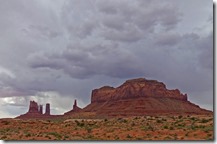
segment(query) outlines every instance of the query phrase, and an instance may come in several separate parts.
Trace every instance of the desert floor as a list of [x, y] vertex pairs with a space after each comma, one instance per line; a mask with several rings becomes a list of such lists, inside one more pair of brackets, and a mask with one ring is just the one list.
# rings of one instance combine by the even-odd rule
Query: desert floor
[[203, 115], [189, 115], [183, 116], [146, 116], [138, 117], [122, 118], [100, 119], [66, 119], [44, 120], [32, 120], [10, 119], [0, 119], [0, 139], [5, 140], [213, 140], [214, 135], [213, 116], [211, 115], [207, 116]]

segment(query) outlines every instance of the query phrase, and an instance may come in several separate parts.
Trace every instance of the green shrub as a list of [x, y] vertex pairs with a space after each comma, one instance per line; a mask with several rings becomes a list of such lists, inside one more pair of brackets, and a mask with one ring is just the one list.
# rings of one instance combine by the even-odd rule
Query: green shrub
[[49, 139], [51, 139], [51, 137], [47, 135], [45, 137]]
[[123, 119], [121, 118], [116, 119], [119, 121]]
[[171, 130], [174, 130], [174, 128], [172, 127], [168, 128]]
[[127, 138], [131, 138], [133, 137], [128, 134], [126, 137]]
[[29, 133], [28, 133], [24, 136], [29, 137], [32, 135]]
[[150, 125], [146, 126], [141, 127], [141, 129], [146, 131], [149, 130], [153, 131], [154, 129], [154, 127]]
[[57, 139], [61, 139], [62, 137], [59, 133], [55, 132], [50, 132], [47, 134], [55, 136]]
[[83, 127], [84, 125], [84, 123], [80, 123], [80, 125], [78, 126]]
[[163, 118], [163, 119], [161, 120], [166, 121], [168, 120]]
[[210, 121], [207, 119], [203, 119], [199, 122], [204, 123], [206, 123]]
[[208, 133], [208, 132], [213, 130], [213, 127], [209, 126], [206, 127], [202, 130], [207, 133]]
[[127, 120], [125, 119], [122, 121], [125, 123], [127, 123]]
[[92, 131], [93, 130], [89, 127], [85, 129], [88, 131], [86, 132], [91, 133]]
[[120, 122], [127, 123], [127, 120], [122, 118], [118, 118], [119, 123]]
[[6, 136], [2, 136], [1, 139], [2, 140], [6, 139], [8, 137]]
[[171, 137], [167, 136], [163, 139], [166, 140], [171, 140]]
[[197, 134], [194, 134], [194, 136], [197, 136]]
[[166, 125], [162, 128], [167, 129], [168, 129], [168, 126]]
[[80, 124], [80, 122], [76, 120], [75, 121], [77, 125], [78, 126], [83, 127], [84, 126], [84, 122], [83, 120]]
[[133, 119], [136, 120], [140, 118], [136, 117]]
[[203, 125], [199, 125], [198, 128], [202, 128], [202, 129], [206, 127]]
[[190, 119], [194, 121], [195, 119], [196, 121], [195, 117], [191, 117]]
[[135, 124], [133, 121], [131, 124], [132, 127], [136, 125]]

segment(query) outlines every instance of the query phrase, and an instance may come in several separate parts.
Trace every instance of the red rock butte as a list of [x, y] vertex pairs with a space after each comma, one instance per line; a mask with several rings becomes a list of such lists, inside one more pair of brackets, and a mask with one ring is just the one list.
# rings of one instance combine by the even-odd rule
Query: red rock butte
[[24, 114], [17, 117], [18, 118], [27, 118], [25, 119], [32, 118], [48, 118], [52, 117], [50, 114], [50, 105], [48, 102], [46, 105], [46, 109], [44, 115], [43, 112], [43, 105], [38, 105], [38, 103], [34, 101], [30, 101], [29, 109], [27, 113]]
[[[133, 116], [154, 115], [158, 115], [191, 114], [213, 114], [212, 112], [201, 108], [199, 106], [192, 103], [187, 99], [187, 94], [182, 94], [178, 89], [172, 90], [168, 90], [165, 84], [161, 82], [154, 80], [148, 80], [144, 78], [139, 78], [137, 79], [128, 80], [124, 83], [116, 88], [108, 86], [105, 86], [98, 89], [93, 89], [91, 97], [91, 103], [82, 109], [77, 106], [77, 100], [74, 101], [73, 109], [59, 116], [70, 116], [72, 117], [81, 114], [83, 115], [91, 113], [93, 117], [120, 117]], [[37, 103], [33, 102], [30, 102], [29, 112], [17, 118], [29, 117], [41, 115], [42, 117], [46, 117], [46, 113], [42, 115], [38, 109]], [[52, 115], [47, 115], [48, 117]]]

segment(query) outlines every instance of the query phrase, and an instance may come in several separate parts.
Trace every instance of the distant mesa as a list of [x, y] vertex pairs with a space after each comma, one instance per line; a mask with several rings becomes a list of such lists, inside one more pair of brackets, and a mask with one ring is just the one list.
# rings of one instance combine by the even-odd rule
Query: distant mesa
[[114, 101], [126, 99], [131, 99], [144, 97], [161, 98], [172, 98], [178, 100], [187, 101], [187, 94], [184, 95], [180, 93], [181, 92], [177, 89], [173, 90], [167, 90], [165, 84], [162, 84], [164, 83], [153, 80], [147, 80], [143, 78], [138, 78], [140, 79], [135, 79], [126, 81], [125, 83], [120, 86], [116, 88], [105, 86], [101, 88], [93, 90], [92, 93], [91, 99], [91, 103], [99, 102]]
[[192, 103], [187, 99], [187, 94], [182, 94], [178, 89], [170, 90], [167, 89], [165, 84], [161, 82], [154, 80], [148, 80], [144, 78], [139, 78], [137, 79], [128, 80], [118, 87], [116, 88], [108, 86], [104, 86], [100, 88], [93, 90], [91, 96], [91, 103], [82, 109], [77, 106], [77, 100], [74, 101], [73, 109], [67, 112], [62, 115], [55, 115], [57, 116], [50, 115], [50, 104], [46, 104], [46, 110], [45, 114], [42, 114], [42, 106], [33, 101], [30, 102], [29, 111], [25, 114], [18, 117], [19, 118], [44, 118], [61, 117], [65, 117], [79, 115], [91, 114], [95, 117], [125, 117], [132, 116], [155, 115], [163, 115], [186, 114], [213, 114], [212, 112], [201, 108], [199, 106]]
[[178, 89], [172, 90], [168, 90], [165, 84], [161, 82], [154, 80], [148, 80], [144, 78], [139, 78], [137, 79], [128, 80], [118, 87], [114, 88], [109, 86], [105, 86], [98, 89], [93, 89], [91, 97], [91, 103], [83, 109], [83, 111], [90, 112], [94, 112], [98, 116], [116, 117], [123, 116], [133, 116], [154, 115], [163, 115], [186, 114], [208, 114], [213, 112], [200, 108], [199, 106], [189, 102], [187, 98], [187, 94], [182, 94]]

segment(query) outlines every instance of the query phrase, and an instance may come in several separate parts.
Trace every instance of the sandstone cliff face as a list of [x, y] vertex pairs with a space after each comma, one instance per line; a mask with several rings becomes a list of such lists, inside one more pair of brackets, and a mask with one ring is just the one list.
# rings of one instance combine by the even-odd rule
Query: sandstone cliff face
[[50, 104], [48, 102], [46, 105], [45, 115], [50, 115]]
[[110, 117], [119, 117], [132, 116], [155, 115], [163, 115], [186, 114], [213, 114], [212, 112], [207, 110], [203, 109], [187, 100], [187, 94], [182, 94], [178, 89], [172, 90], [168, 90], [165, 84], [161, 82], [154, 80], [149, 80], [142, 78], [138, 79], [129, 80], [116, 88], [114, 88], [109, 86], [105, 86], [101, 88], [93, 90], [91, 97], [91, 102], [89, 105], [82, 109], [77, 106], [77, 100], [74, 101], [73, 109], [67, 112], [62, 115], [50, 115], [50, 106], [48, 103], [46, 106], [45, 114], [42, 114], [42, 106], [38, 106], [36, 102], [32, 101], [30, 102], [29, 111], [25, 114], [16, 118], [42, 118], [77, 117], [89, 117], [90, 114], [93, 118], [101, 117], [99, 118]]
[[30, 103], [28, 113], [35, 113], [39, 114], [40, 112], [38, 104], [34, 101], [30, 101]]
[[150, 115], [185, 114], [212, 114], [212, 112], [201, 108], [199, 106], [192, 103], [187, 100], [187, 94], [182, 94], [178, 89], [172, 90], [168, 90], [165, 84], [161, 82], [154, 80], [149, 80], [142, 78], [136, 79], [128, 80], [117, 88], [106, 86], [92, 91], [91, 102], [88, 106], [83, 109], [83, 111], [88, 112], [95, 112], [97, 116], [106, 116], [110, 117], [123, 116], [135, 116]]
[[187, 95], [181, 94], [179, 90], [178, 89], [172, 90], [170, 90], [166, 89], [166, 85], [161, 82], [160, 82], [153, 80], [147, 80], [143, 78], [138, 78], [140, 79], [135, 79], [126, 81], [125, 83], [120, 86], [116, 88], [111, 87], [107, 86], [97, 89], [93, 90], [92, 93], [91, 99], [91, 103], [98, 102], [102, 102], [118, 100], [123, 99], [131, 99], [141, 97], [148, 97], [171, 98], [184, 101], [187, 101]]

